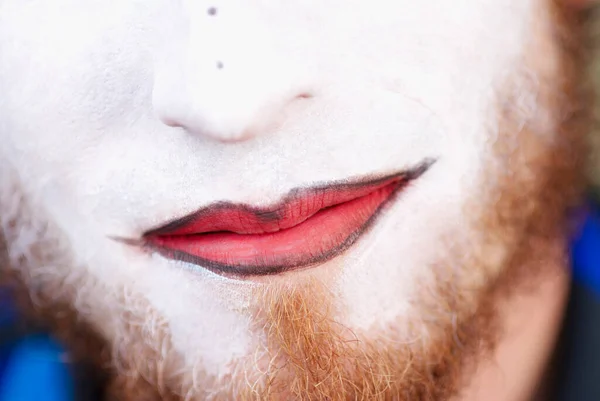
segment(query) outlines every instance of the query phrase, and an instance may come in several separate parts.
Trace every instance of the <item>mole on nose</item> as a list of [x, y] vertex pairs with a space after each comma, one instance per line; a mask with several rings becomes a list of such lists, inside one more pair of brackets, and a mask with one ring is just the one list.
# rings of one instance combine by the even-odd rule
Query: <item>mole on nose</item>
[[308, 83], [299, 66], [288, 60], [285, 54], [272, 46], [273, 33], [267, 31], [257, 18], [240, 18], [245, 14], [238, 10], [231, 18], [213, 6], [202, 11], [203, 21], [198, 21], [192, 18], [177, 42], [171, 41], [164, 46], [166, 50], [155, 67], [153, 103], [155, 113], [167, 125], [182, 128], [191, 134], [225, 142], [232, 142], [246, 140], [271, 131], [285, 119], [294, 104], [312, 96]]

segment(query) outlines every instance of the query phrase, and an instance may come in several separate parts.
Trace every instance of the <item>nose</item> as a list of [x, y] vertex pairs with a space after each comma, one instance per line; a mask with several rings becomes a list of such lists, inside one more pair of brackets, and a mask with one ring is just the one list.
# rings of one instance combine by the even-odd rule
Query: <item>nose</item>
[[251, 14], [252, 10], [229, 12], [211, 7], [203, 10], [185, 9], [183, 17], [187, 24], [174, 24], [174, 28], [168, 33], [155, 62], [153, 97], [153, 106], [156, 114], [166, 125], [184, 128], [189, 133], [225, 142], [233, 142], [247, 140], [269, 132], [284, 121], [291, 111], [300, 103], [313, 96], [313, 89], [308, 84], [307, 69], [274, 46], [266, 24], [258, 17]]

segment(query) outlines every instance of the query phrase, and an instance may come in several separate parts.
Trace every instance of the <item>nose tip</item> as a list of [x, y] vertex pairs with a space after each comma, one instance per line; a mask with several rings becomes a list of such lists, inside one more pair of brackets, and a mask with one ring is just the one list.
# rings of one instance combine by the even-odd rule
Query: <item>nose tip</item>
[[163, 123], [170, 126], [179, 127], [192, 134], [224, 142], [242, 141], [267, 133], [285, 120], [301, 101], [314, 96], [313, 85], [316, 71], [310, 57], [304, 57], [297, 45], [277, 40], [264, 15], [242, 2], [216, 9], [202, 9], [202, 2], [185, 1], [186, 12], [177, 12], [165, 34], [158, 38], [153, 67], [154, 77], [152, 98], [154, 111]]
[[300, 110], [297, 106], [315, 95], [320, 74], [315, 57], [306, 53], [306, 38], [304, 33], [292, 35], [296, 40], [282, 40], [275, 22], [271, 19], [268, 7], [254, 7], [243, 1], [226, 2], [217, 7], [206, 8], [206, 2], [185, 0], [176, 8], [156, 38], [156, 46], [152, 49], [154, 77], [152, 99], [154, 112], [164, 124], [181, 128], [191, 134], [225, 142], [242, 141], [270, 132], [294, 113]]
[[236, 142], [248, 140], [272, 131], [285, 121], [292, 109], [296, 109], [299, 103], [314, 96], [310, 91], [289, 85], [275, 85], [273, 79], [269, 81], [266, 77], [250, 78], [245, 82], [235, 82], [234, 77], [229, 80], [206, 82], [196, 91], [190, 91], [189, 86], [180, 90], [169, 90], [165, 93], [156, 90], [153, 97], [155, 112], [161, 121], [168, 126], [181, 128], [191, 134], [223, 142]]
[[[156, 62], [154, 70], [153, 105], [156, 115], [167, 125], [183, 128], [190, 133], [225, 142], [247, 140], [267, 132], [285, 120], [291, 109], [300, 102], [314, 96], [314, 88], [310, 84], [313, 80], [309, 68], [286, 59], [273, 49], [257, 44], [267, 42], [256, 40], [251, 43], [235, 43], [224, 50], [218, 46], [199, 46], [191, 48], [189, 44], [180, 48], [172, 46], [170, 52]], [[217, 53], [225, 57], [216, 57]]]

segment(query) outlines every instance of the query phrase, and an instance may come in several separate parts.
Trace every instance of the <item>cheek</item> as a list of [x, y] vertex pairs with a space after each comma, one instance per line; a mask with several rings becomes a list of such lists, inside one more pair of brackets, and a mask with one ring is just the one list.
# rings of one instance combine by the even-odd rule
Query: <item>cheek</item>
[[124, 123], [130, 124], [144, 113], [152, 83], [148, 70], [152, 65], [146, 46], [141, 45], [139, 26], [134, 20], [134, 10], [130, 1], [112, 2], [110, 8], [88, 0], [85, 4], [51, 4], [35, 1], [27, 7], [10, 2], [2, 8], [0, 19], [0, 45], [2, 55], [0, 63], [0, 83], [4, 97], [0, 104], [0, 115], [2, 119], [2, 134], [8, 141], [9, 157], [20, 156], [27, 160], [46, 164], [42, 171], [62, 170], [57, 176], [72, 173], [78, 160], [100, 144], [115, 127]]
[[[345, 308], [347, 324], [360, 331], [376, 327], [386, 327], [390, 325], [399, 331], [408, 330], [410, 321], [419, 321], [419, 310], [414, 309], [423, 293], [435, 296], [436, 269], [460, 263], [455, 253], [467, 254], [475, 244], [470, 226], [471, 220], [464, 207], [482, 188], [475, 188], [474, 182], [479, 178], [480, 165], [472, 157], [467, 161], [461, 156], [455, 163], [449, 157], [438, 160], [424, 179], [414, 184], [386, 214], [386, 219], [343, 260], [344, 270], [338, 285]], [[403, 335], [414, 335], [404, 331]]]

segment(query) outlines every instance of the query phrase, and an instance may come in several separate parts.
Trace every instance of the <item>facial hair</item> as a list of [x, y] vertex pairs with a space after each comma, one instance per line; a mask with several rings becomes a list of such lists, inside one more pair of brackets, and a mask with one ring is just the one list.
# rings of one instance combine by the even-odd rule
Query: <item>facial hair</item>
[[[53, 223], [33, 211], [36, 200], [26, 195], [9, 168], [2, 168], [1, 221], [7, 248], [3, 279], [13, 287], [25, 314], [33, 325], [47, 327], [70, 348], [73, 360], [93, 365], [111, 400], [379, 400], [445, 400], [460, 391], [478, 360], [489, 355], [503, 333], [498, 314], [499, 304], [563, 265], [569, 212], [577, 204], [582, 187], [583, 135], [587, 129], [589, 104], [582, 80], [581, 25], [570, 11], [554, 3], [549, 6], [553, 31], [534, 35], [531, 51], [507, 81], [500, 84], [496, 102], [489, 112], [496, 131], [485, 145], [485, 170], [480, 175], [480, 192], [465, 207], [467, 243], [450, 248], [435, 266], [426, 266], [436, 279], [414, 285], [423, 289], [412, 302], [420, 316], [418, 321], [400, 321], [369, 333], [354, 332], [341, 323], [346, 306], [324, 282], [308, 278], [291, 283], [256, 287], [251, 309], [257, 341], [255, 354], [236, 362], [230, 377], [217, 378], [187, 365], [171, 343], [168, 321], [158, 314], [142, 294], [133, 294], [129, 288], [107, 288], [75, 267], [70, 249]], [[100, 335], [101, 315], [113, 315], [115, 338], [109, 340]], [[420, 340], [407, 344], [390, 341], [400, 329], [414, 332]], [[536, 98], [535, 110], [519, 108], [524, 92]], [[98, 304], [85, 292], [111, 294], [110, 303]], [[557, 53], [558, 65], [545, 65], [546, 52]]]

